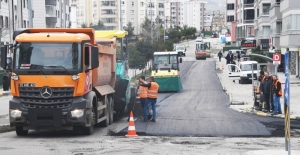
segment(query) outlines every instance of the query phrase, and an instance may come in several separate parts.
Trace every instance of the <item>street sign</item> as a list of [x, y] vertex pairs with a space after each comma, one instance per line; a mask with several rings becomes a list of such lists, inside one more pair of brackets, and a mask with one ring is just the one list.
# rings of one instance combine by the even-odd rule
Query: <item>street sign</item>
[[285, 91], [284, 98], [285, 100], [285, 102], [288, 106], [289, 104], [289, 89], [288, 85], [289, 81], [287, 77], [286, 79], [285, 82], [285, 89], [284, 87]]
[[273, 54], [273, 64], [280, 64], [281, 62], [281, 54]]
[[288, 151], [288, 155], [292, 154], [291, 153], [290, 136], [290, 102], [290, 84], [289, 75], [290, 73], [289, 68], [290, 70], [289, 63], [289, 52], [288, 50], [285, 54], [285, 78], [286, 76], [285, 85], [285, 91], [284, 98], [286, 102], [287, 108], [286, 107], [285, 118], [285, 139], [286, 151]]
[[285, 65], [284, 69], [286, 70], [284, 70], [286, 79], [288, 77], [289, 67], [289, 54], [287, 51], [285, 54], [285, 60], [284, 64], [285, 62], [284, 66]]

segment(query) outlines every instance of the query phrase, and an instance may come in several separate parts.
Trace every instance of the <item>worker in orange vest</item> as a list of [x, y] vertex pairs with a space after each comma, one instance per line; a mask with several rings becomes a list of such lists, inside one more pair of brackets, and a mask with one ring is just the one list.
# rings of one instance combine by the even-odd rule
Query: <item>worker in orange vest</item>
[[154, 77], [150, 77], [149, 80], [150, 82], [148, 83], [144, 80], [140, 79], [140, 82], [142, 82], [141, 86], [149, 88], [148, 89], [147, 94], [147, 98], [146, 105], [144, 107], [144, 120], [141, 121], [145, 122], [148, 122], [148, 118], [147, 118], [149, 110], [148, 112], [148, 110], [151, 105], [152, 107], [153, 115], [151, 120], [152, 122], [156, 122], [156, 105], [158, 93], [159, 85], [154, 81]]
[[272, 91], [273, 95], [273, 103], [274, 109], [273, 113], [274, 115], [278, 114], [282, 114], [280, 100], [281, 95], [282, 97], [282, 90], [281, 83], [276, 75], [273, 75]]
[[[140, 82], [139, 83], [139, 90], [138, 92], [141, 104], [143, 111], [143, 116], [145, 115], [144, 112], [144, 107], [146, 103], [147, 97], [147, 95], [148, 87], [141, 86], [142, 82]], [[145, 81], [145, 76], [140, 76], [139, 80], [140, 79], [141, 79], [140, 81], [142, 80]]]

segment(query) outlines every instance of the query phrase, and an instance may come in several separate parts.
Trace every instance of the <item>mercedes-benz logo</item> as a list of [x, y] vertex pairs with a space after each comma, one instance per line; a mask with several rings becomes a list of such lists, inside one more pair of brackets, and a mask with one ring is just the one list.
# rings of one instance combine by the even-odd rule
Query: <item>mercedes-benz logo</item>
[[46, 86], [42, 88], [40, 92], [40, 95], [44, 98], [46, 99], [51, 97], [52, 93], [52, 89], [49, 87]]

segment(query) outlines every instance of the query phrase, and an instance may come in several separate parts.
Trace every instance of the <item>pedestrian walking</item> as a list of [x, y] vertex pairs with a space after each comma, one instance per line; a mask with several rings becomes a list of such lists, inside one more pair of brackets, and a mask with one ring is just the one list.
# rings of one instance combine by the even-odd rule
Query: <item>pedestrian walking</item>
[[239, 52], [237, 55], [238, 62], [240, 62], [241, 56]]
[[9, 89], [9, 80], [8, 75], [6, 71], [4, 71], [4, 74], [2, 79], [3, 91], [8, 91]]
[[227, 54], [225, 60], [226, 58], [226, 64], [230, 64], [231, 60], [230, 62], [230, 53]]
[[142, 110], [143, 108], [142, 112], [143, 114], [141, 119], [144, 119], [145, 114], [144, 111], [144, 107], [146, 103], [147, 97], [147, 95], [148, 87], [141, 86], [142, 84], [142, 82], [140, 82], [140, 81], [144, 80], [143, 81], [145, 81], [145, 76], [140, 76], [139, 80], [139, 84], [139, 88], [138, 92], [141, 104]]
[[220, 63], [221, 61], [221, 59], [223, 55], [221, 51], [220, 50], [218, 54], [219, 60]]
[[10, 71], [8, 75], [8, 82], [9, 80], [8, 84], [9, 82], [8, 87], [10, 88], [8, 88], [10, 91], [11, 87], [11, 78], [12, 72]]
[[273, 103], [274, 109], [273, 113], [274, 115], [278, 114], [282, 114], [280, 100], [281, 95], [282, 97], [282, 90], [281, 83], [276, 75], [274, 75], [272, 76], [273, 80], [272, 88], [273, 98]]
[[146, 81], [141, 79], [140, 80], [141, 84], [142, 82], [141, 86], [148, 87], [147, 96], [146, 105], [144, 107], [144, 120], [141, 121], [145, 122], [148, 122], [148, 118], [147, 118], [149, 110], [149, 107], [152, 106], [153, 115], [151, 120], [152, 122], [156, 122], [156, 105], [158, 92], [159, 86], [154, 80], [154, 77], [149, 77], [150, 83], [146, 83]]
[[264, 73], [265, 75], [264, 79], [262, 79], [262, 82], [260, 87], [261, 91], [261, 92], [264, 96], [265, 102], [265, 108], [264, 112], [270, 112], [270, 100], [271, 92], [270, 94], [271, 88], [270, 90], [271, 86], [271, 78], [269, 77], [269, 73], [267, 72]]

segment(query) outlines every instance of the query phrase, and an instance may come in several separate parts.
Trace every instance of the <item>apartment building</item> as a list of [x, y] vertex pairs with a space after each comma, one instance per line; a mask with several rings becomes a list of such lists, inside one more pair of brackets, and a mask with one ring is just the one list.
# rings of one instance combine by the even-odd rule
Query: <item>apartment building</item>
[[269, 48], [269, 40], [271, 32], [271, 27], [269, 13], [270, 12], [271, 0], [256, 0], [254, 3], [254, 7], [255, 15], [254, 24], [255, 34], [256, 32], [255, 38], [257, 42], [257, 45], [260, 45], [261, 50], [268, 50]]
[[237, 12], [236, 8], [237, 8], [235, 4], [236, 4], [236, 0], [226, 0], [226, 7], [225, 16], [226, 18], [225, 21], [226, 19], [225, 23], [229, 30], [232, 31], [232, 22], [235, 22], [236, 20], [236, 12]]
[[70, 18], [71, 26], [69, 27], [73, 28], [77, 28], [77, 14], [76, 16], [77, 8], [77, 0], [70, 0], [70, 8], [71, 6]]
[[277, 0], [275, 1], [271, 1], [271, 4], [269, 14], [271, 29], [271, 34], [269, 40], [269, 46], [270, 46], [272, 50], [274, 46], [274, 51], [269, 51], [272, 52], [280, 52], [281, 47], [280, 46], [280, 37], [282, 29], [282, 15], [280, 11], [280, 1], [282, 0]]
[[32, 2], [32, 9], [33, 13], [32, 17], [32, 25], [33, 27], [54, 28], [64, 28], [71, 27], [70, 16], [71, 8], [69, 2], [69, 0], [31, 0]]
[[11, 43], [12, 43], [12, 35], [14, 30], [21, 28], [25, 28], [29, 27], [29, 20], [31, 19], [28, 15], [28, 9], [30, 0], [13, 0], [15, 1], [9, 0], [0, 0], [0, 34], [1, 46]]
[[250, 38], [255, 36], [254, 25], [255, 14], [254, 7], [254, 0], [236, 0], [237, 13], [236, 16], [236, 38], [238, 45], [241, 45], [242, 40], [247, 39], [245, 38]]
[[121, 8], [122, 12], [121, 16], [122, 23], [122, 27], [126, 26], [128, 22], [131, 22], [135, 29], [134, 33], [137, 34], [141, 32], [141, 25], [144, 21], [146, 16], [153, 22], [160, 22], [164, 21], [164, 15], [165, 15], [164, 11], [164, 7], [165, 5], [164, 0], [122, 0], [121, 4]]
[[180, 26], [187, 25], [191, 27], [195, 27], [198, 31], [201, 31], [205, 26], [205, 5], [207, 2], [199, 0], [167, 0], [165, 6], [165, 17], [167, 20], [167, 27], [173, 27], [176, 25]]

